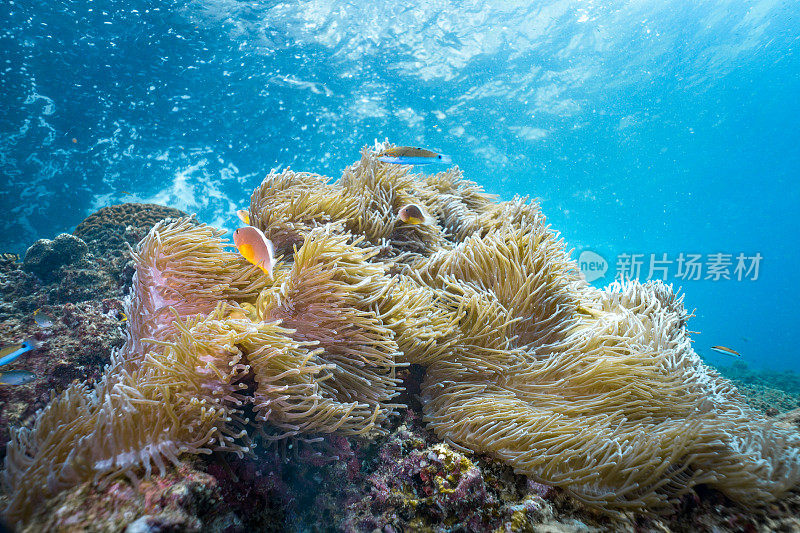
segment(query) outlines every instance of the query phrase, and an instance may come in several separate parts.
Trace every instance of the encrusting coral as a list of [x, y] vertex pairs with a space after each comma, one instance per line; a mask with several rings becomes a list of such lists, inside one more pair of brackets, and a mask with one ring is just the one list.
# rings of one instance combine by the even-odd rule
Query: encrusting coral
[[[800, 434], [777, 426], [743, 404], [730, 384], [703, 365], [691, 347], [682, 301], [665, 284], [632, 282], [597, 290], [583, 281], [557, 233], [549, 228], [537, 204], [521, 197], [500, 203], [454, 169], [427, 177], [411, 175], [408, 168], [381, 163], [369, 148], [334, 184], [322, 176], [288, 171], [268, 176], [251, 197], [250, 221], [274, 241], [280, 256], [271, 278], [226, 248], [219, 231], [187, 217], [158, 224], [135, 250], [136, 273], [128, 303], [129, 335], [96, 388], [73, 384], [38, 415], [35, 426], [14, 431], [2, 480], [9, 496], [6, 516], [25, 521], [38, 501], [84, 480], [104, 483], [123, 473], [134, 479], [178, 462], [181, 454], [223, 451], [246, 455], [260, 438], [269, 441], [327, 433], [372, 436], [384, 433], [402, 387], [396, 368], [413, 363], [427, 368], [421, 393], [426, 421], [439, 436], [461, 450], [487, 453], [535, 480], [561, 486], [581, 500], [609, 512], [662, 510], [699, 484], [710, 484], [745, 506], [763, 505], [795, 487], [800, 477]], [[399, 207], [418, 203], [437, 220], [431, 224], [406, 225], [396, 218]]]
[[76, 227], [73, 234], [88, 244], [91, 251], [98, 256], [115, 252], [119, 249], [124, 249], [123, 243], [127, 241], [126, 228], [130, 228], [135, 233], [142, 231], [146, 232], [158, 222], [165, 218], [186, 216], [186, 213], [176, 209], [154, 204], [126, 203], [104, 207], [91, 214]]

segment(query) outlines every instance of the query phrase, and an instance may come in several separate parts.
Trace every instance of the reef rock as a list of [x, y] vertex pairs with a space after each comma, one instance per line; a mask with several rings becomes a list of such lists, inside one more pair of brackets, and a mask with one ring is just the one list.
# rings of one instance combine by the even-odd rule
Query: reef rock
[[61, 267], [76, 263], [88, 253], [88, 246], [79, 238], [69, 234], [60, 234], [54, 240], [42, 239], [33, 244], [26, 252], [23, 263], [23, 269], [36, 275], [45, 282], [50, 282], [59, 278]]
[[118, 252], [126, 249], [125, 243], [133, 245], [143, 238], [155, 224], [166, 218], [175, 218], [186, 216], [185, 212], [172, 208], [155, 204], [126, 203], [117, 205], [104, 207], [90, 215], [77, 226], [73, 234], [87, 242], [92, 252], [97, 255], [101, 255], [107, 252]]
[[184, 212], [177, 209], [154, 204], [126, 203], [101, 208], [84, 219], [76, 228], [73, 234], [84, 240], [100, 266], [120, 287], [129, 286], [133, 272], [133, 265], [128, 249], [143, 239], [154, 225], [164, 219], [186, 216]]

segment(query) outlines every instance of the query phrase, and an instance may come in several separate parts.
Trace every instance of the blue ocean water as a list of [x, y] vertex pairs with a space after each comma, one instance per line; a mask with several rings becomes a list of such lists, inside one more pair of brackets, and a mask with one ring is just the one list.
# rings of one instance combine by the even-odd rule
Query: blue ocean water
[[[682, 286], [687, 306], [694, 309], [695, 348], [714, 364], [732, 361], [708, 350], [719, 343], [738, 350], [749, 366], [797, 370], [798, 226], [800, 139], [800, 5], [790, 1], [756, 0], [606, 2], [554, 0], [539, 2], [341, 2], [317, 0], [282, 2], [223, 0], [64, 0], [56, 2], [10, 1], [0, 4], [0, 207], [0, 251], [22, 251], [35, 240], [71, 230], [88, 214], [103, 206], [130, 201], [156, 202], [197, 213], [202, 221], [229, 228], [235, 225], [234, 211], [246, 205], [251, 191], [271, 169], [290, 168], [336, 176], [358, 157], [359, 148], [377, 139], [438, 149], [450, 155], [469, 177], [506, 200], [516, 194], [538, 197], [548, 218], [578, 253], [589, 250], [603, 258], [609, 270], [593, 283], [601, 287], [623, 273], [626, 257], [642, 263], [640, 279], [647, 279], [653, 259], [653, 277]], [[699, 280], [687, 275], [682, 258], [700, 266]]]

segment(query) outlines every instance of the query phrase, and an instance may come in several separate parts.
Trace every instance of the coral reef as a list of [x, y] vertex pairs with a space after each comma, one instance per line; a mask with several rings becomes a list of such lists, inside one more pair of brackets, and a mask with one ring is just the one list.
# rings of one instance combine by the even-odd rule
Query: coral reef
[[734, 361], [731, 365], [718, 367], [719, 374], [730, 380], [741, 394], [741, 399], [748, 405], [760, 411], [764, 411], [768, 416], [773, 416], [793, 410], [800, 406], [800, 375], [792, 371], [754, 370], [742, 361]]
[[779, 389], [758, 385], [752, 385], [734, 380], [733, 382], [741, 396], [742, 401], [754, 409], [765, 412], [769, 416], [775, 416], [779, 414], [793, 410], [800, 404], [800, 396], [789, 394]]
[[96, 257], [88, 253], [88, 247], [81, 239], [69, 234], [61, 234], [53, 240], [43, 239], [36, 242], [27, 250], [22, 266], [23, 271], [34, 275], [39, 283], [49, 287], [48, 303], [76, 302], [96, 298], [99, 292], [108, 296], [118, 294], [111, 274], [105, 269], [101, 268]]
[[119, 478], [100, 491], [90, 481], [62, 492], [37, 509], [22, 531], [192, 531], [215, 532], [340, 530], [345, 531], [442, 531], [467, 530], [476, 532], [533, 530], [535, 526], [590, 529], [616, 523], [598, 514], [579, 515], [581, 508], [570, 504], [562, 490], [526, 482], [523, 476], [515, 476], [510, 468], [477, 457], [469, 458], [445, 444], [431, 444], [435, 438], [424, 430], [411, 418], [408, 426], [402, 425], [374, 443], [352, 443], [342, 436], [329, 436], [316, 447], [324, 447], [326, 454], [301, 452], [287, 461], [274, 454], [264, 453], [255, 458], [222, 462], [219, 457], [193, 458], [139, 483]]
[[[60, 494], [41, 505], [21, 531], [192, 531], [215, 532], [336, 530], [345, 531], [625, 531], [671, 531], [680, 532], [707, 531], [794, 531], [799, 524], [800, 500], [795, 495], [756, 513], [742, 510], [719, 493], [700, 488], [697, 494], [685, 497], [671, 515], [662, 517], [631, 516], [611, 517], [598, 514], [576, 502], [563, 490], [516, 476], [510, 468], [483, 456], [458, 452], [424, 429], [415, 411], [405, 411], [402, 423], [386, 436], [367, 442], [330, 435], [314, 446], [324, 450], [324, 455], [307, 448], [284, 459], [280, 454], [263, 450], [254, 458], [222, 460], [220, 455], [188, 457], [180, 464], [137, 484], [120, 478], [101, 490], [89, 481]], [[467, 461], [471, 472], [467, 486], [477, 488], [464, 503], [455, 497], [447, 477], [457, 473], [452, 467]]]
[[56, 277], [60, 268], [78, 261], [88, 253], [88, 247], [82, 240], [69, 234], [61, 234], [53, 240], [42, 239], [33, 244], [26, 252], [23, 263], [23, 269], [36, 275], [44, 281], [50, 281]]
[[9, 261], [2, 264], [0, 271], [0, 321], [10, 320], [18, 314], [31, 313], [42, 303], [47, 303], [47, 297], [39, 293], [42, 283], [35, 275], [28, 273], [21, 269], [21, 264], [13, 261]]
[[99, 256], [109, 253], [117, 254], [127, 250], [126, 244], [134, 245], [144, 237], [155, 224], [166, 218], [179, 218], [187, 214], [175, 208], [152, 204], [126, 203], [104, 207], [90, 215], [77, 226], [73, 234], [86, 242], [92, 253]]
[[122, 301], [114, 298], [63, 305], [46, 305], [40, 309], [52, 319], [53, 325], [46, 329], [37, 326], [31, 313], [26, 314], [26, 320], [0, 320], [0, 337], [7, 339], [37, 338], [39, 347], [1, 370], [25, 370], [33, 372], [36, 378], [28, 384], [12, 387], [0, 387], [0, 453], [4, 456], [10, 428], [31, 421], [36, 411], [45, 407], [53, 392], [61, 392], [75, 380], [94, 382], [101, 378], [103, 366], [108, 363], [110, 352], [121, 345], [125, 338], [119, 317], [122, 310]]
[[184, 463], [179, 468], [171, 469], [163, 475], [135, 484], [125, 480], [117, 480], [101, 491], [89, 483], [82, 484], [72, 491], [61, 493], [50, 501], [22, 531], [62, 531], [66, 532], [103, 531], [124, 531], [129, 533], [163, 531], [199, 532], [204, 531], [244, 531], [241, 520], [226, 504], [221, 485], [213, 476], [197, 469], [199, 462], [195, 461], [195, 465]]
[[53, 240], [43, 239], [36, 242], [28, 250], [22, 264], [12, 261], [6, 261], [0, 268], [0, 320], [21, 313], [31, 312], [42, 305], [72, 303], [101, 298], [119, 296], [121, 289], [119, 284], [110, 272], [102, 267], [102, 261], [88, 252], [87, 245], [80, 239], [68, 234], [61, 234]]
[[145, 237], [155, 224], [166, 218], [180, 218], [187, 214], [174, 208], [153, 204], [126, 203], [104, 207], [90, 215], [77, 226], [73, 234], [85, 241], [101, 270], [107, 273], [120, 289], [129, 286], [134, 269], [128, 250]]
[[789, 370], [785, 371], [761, 370], [751, 369], [744, 361], [734, 361], [730, 366], [722, 366], [718, 368], [720, 374], [735, 383], [773, 389], [782, 391], [786, 394], [793, 396], [800, 397], [800, 374]]
[[[800, 479], [800, 434], [747, 407], [732, 385], [703, 364], [691, 347], [682, 301], [663, 283], [613, 285], [600, 291], [584, 283], [557, 233], [549, 228], [537, 204], [522, 198], [498, 203], [455, 169], [420, 179], [405, 168], [383, 164], [367, 149], [335, 184], [319, 176], [288, 171], [268, 176], [251, 197], [250, 221], [274, 241], [281, 256], [271, 279], [237, 254], [226, 251], [221, 232], [187, 217], [158, 223], [138, 245], [133, 256], [136, 269], [126, 307], [130, 321], [126, 339], [95, 386], [73, 383], [38, 414], [33, 425], [13, 431], [3, 474], [9, 520], [31, 521], [41, 500], [55, 500], [73, 487], [113, 487], [123, 474], [135, 488], [141, 479], [162, 480], [189, 455], [225, 454], [250, 462], [258, 443], [296, 451], [301, 464], [314, 463], [315, 448], [343, 436], [358, 436], [367, 448], [385, 443], [377, 461], [385, 468], [359, 474], [375, 489], [376, 507], [355, 506], [351, 516], [337, 519], [341, 527], [426, 527], [443, 522], [467, 529], [524, 529], [546, 520], [544, 495], [566, 494], [614, 518], [595, 516], [595, 523], [623, 519], [622, 512], [669, 513], [708, 485], [743, 508], [765, 506], [784, 496]], [[417, 398], [402, 391], [416, 389], [425, 424], [443, 443], [399, 443], [390, 426]], [[437, 219], [431, 224], [405, 225], [396, 218], [397, 209], [411, 202], [422, 206]], [[491, 469], [473, 451], [508, 465], [503, 482], [492, 480]], [[523, 474], [531, 483], [515, 488]], [[298, 448], [313, 450], [304, 459]]]
[[[39, 341], [40, 347], [1, 370], [25, 370], [33, 372], [35, 379], [25, 385], [0, 387], [0, 455], [4, 458], [12, 427], [31, 423], [36, 412], [46, 406], [54, 394], [61, 393], [76, 380], [94, 383], [100, 379], [112, 351], [123, 344], [125, 320], [122, 298], [130, 283], [120, 278], [119, 271], [128, 262], [131, 274], [133, 269], [126, 242], [111, 236], [118, 223], [107, 216], [106, 224], [83, 224], [96, 229], [82, 233], [94, 246], [89, 246], [76, 236], [63, 233], [52, 240], [43, 239], [31, 245], [22, 264], [8, 253], [0, 265], [0, 335], [7, 344], [33, 337]], [[123, 209], [131, 215], [118, 221], [127, 223], [127, 233], [135, 244], [153, 225], [165, 215], [181, 214], [178, 210], [144, 205], [142, 209]], [[44, 327], [35, 324], [34, 313], [37, 309], [52, 321], [52, 325]], [[110, 260], [111, 256], [121, 258], [115, 266]], [[87, 220], [96, 220], [98, 216], [92, 215]]]
[[380, 467], [366, 478], [367, 494], [349, 508], [341, 529], [349, 531], [379, 530], [392, 527], [399, 531], [409, 528], [419, 530], [434, 529], [437, 524], [446, 523], [455, 530], [476, 531], [491, 531], [510, 519], [516, 510], [507, 504], [514, 501], [525, 512], [534, 513], [546, 505], [541, 498], [523, 497], [526, 492], [524, 479], [516, 479], [512, 473], [501, 468], [497, 473], [488, 468], [482, 468], [467, 456], [444, 443], [430, 445], [403, 424], [379, 450]]
[[[11, 428], [32, 421], [35, 412], [45, 406], [53, 393], [61, 393], [74, 379], [93, 382], [101, 377], [103, 366], [109, 362], [109, 353], [124, 342], [122, 303], [122, 295], [106, 272], [102, 271], [81, 240], [69, 235], [62, 235], [51, 241], [40, 241], [32, 246], [28, 255], [29, 265], [50, 266], [44, 269], [43, 279], [25, 270], [24, 265], [14, 261], [4, 262], [0, 268], [0, 336], [5, 344], [12, 344], [30, 338], [36, 338], [40, 346], [1, 370], [25, 370], [33, 373], [36, 379], [23, 385], [0, 387], [0, 456], [4, 457]], [[33, 314], [38, 310], [49, 318], [52, 324], [46, 327], [37, 325]], [[46, 256], [51, 257], [46, 261], [39, 261]]]

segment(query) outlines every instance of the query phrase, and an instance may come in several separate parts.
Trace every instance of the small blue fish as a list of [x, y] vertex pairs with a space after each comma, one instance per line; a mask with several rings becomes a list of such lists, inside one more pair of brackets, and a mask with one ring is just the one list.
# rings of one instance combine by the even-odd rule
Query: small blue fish
[[34, 373], [24, 370], [15, 370], [11, 371], [0, 373], [0, 385], [22, 385], [28, 383], [36, 378]]
[[389, 148], [378, 154], [378, 160], [386, 163], [410, 165], [421, 165], [433, 163], [449, 163], [452, 161], [450, 156], [421, 148], [415, 147], [401, 146], [399, 147]]
[[34, 339], [28, 339], [21, 344], [13, 345], [0, 349], [0, 366], [8, 364], [14, 361], [23, 354], [38, 347], [39, 343]]

